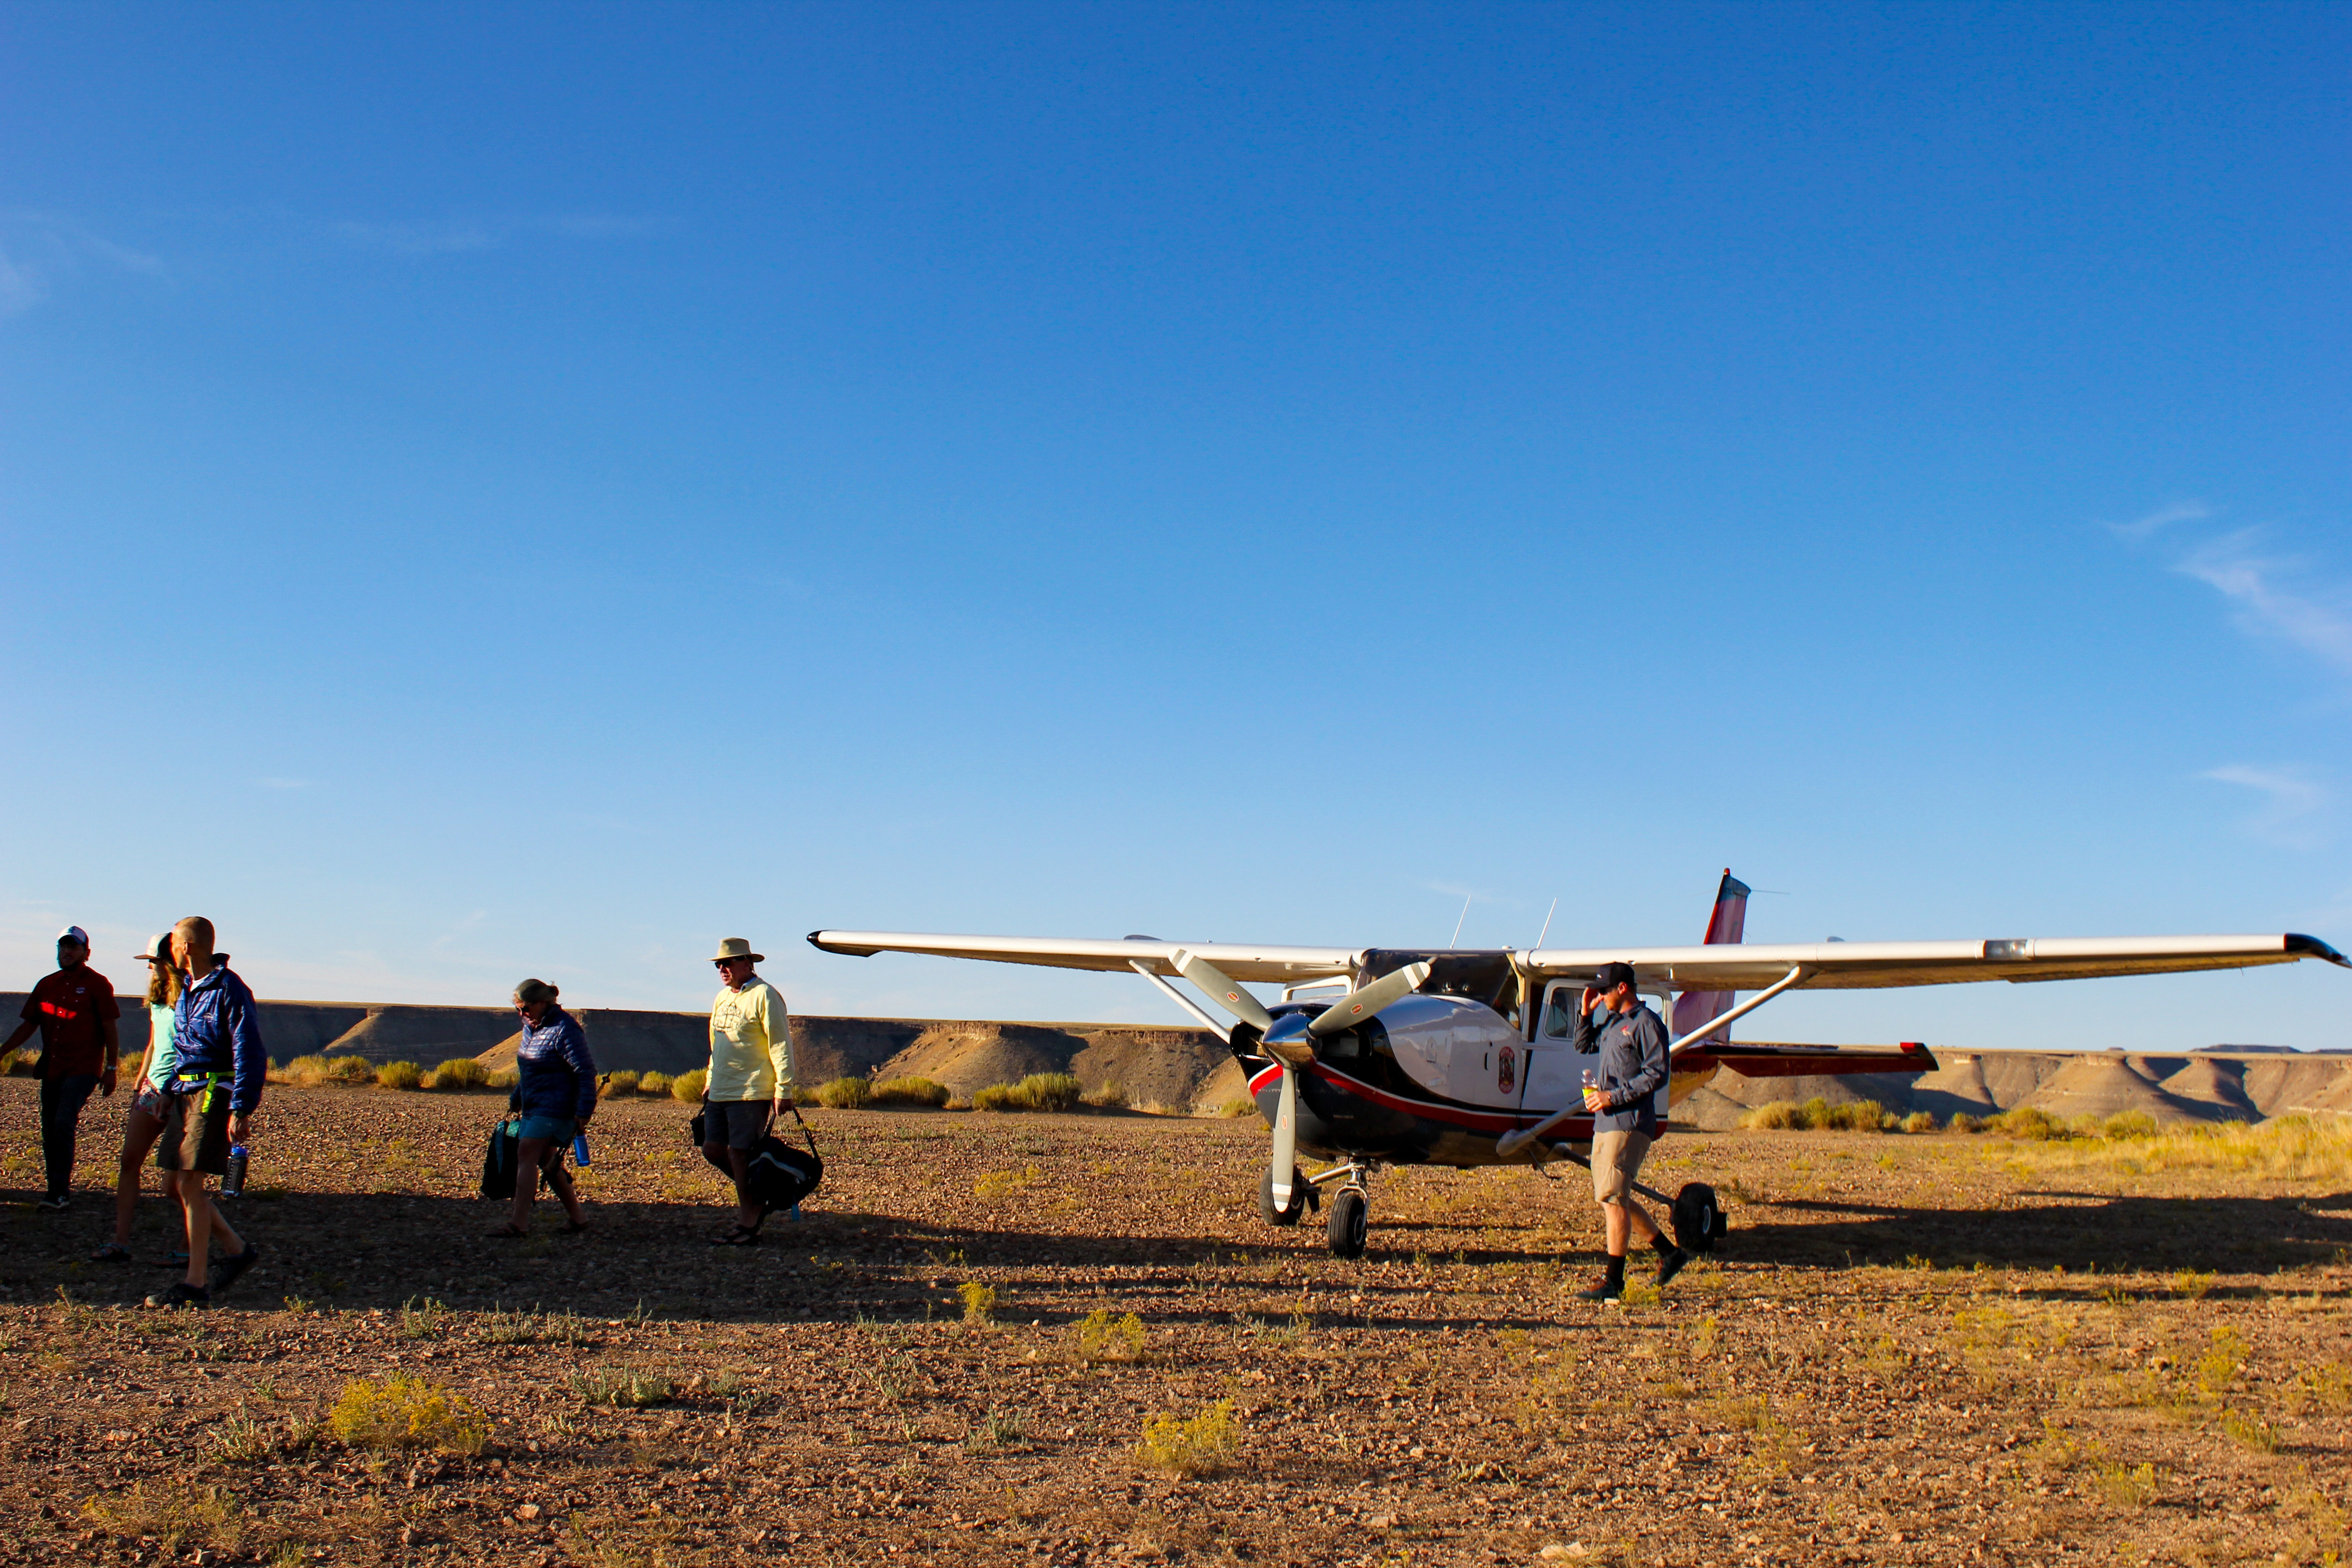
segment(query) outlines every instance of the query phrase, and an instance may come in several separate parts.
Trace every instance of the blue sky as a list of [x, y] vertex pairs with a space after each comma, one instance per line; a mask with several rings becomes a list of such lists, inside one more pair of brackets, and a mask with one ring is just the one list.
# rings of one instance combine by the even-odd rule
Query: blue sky
[[[1465, 943], [1556, 943], [1696, 941], [1720, 868], [1754, 883], [1753, 941], [2302, 930], [2352, 943], [2347, 141], [2352, 14], [2335, 6], [22, 6], [0, 20], [0, 719], [15, 740], [0, 790], [0, 984], [29, 984], [60, 921], [91, 927], [118, 981], [147, 931], [202, 910], [264, 995], [497, 1004], [528, 973], [587, 1005], [701, 1005], [716, 937], [749, 933], [802, 1011], [1112, 1019], [1174, 1016], [1140, 982], [809, 951], [815, 926], [1385, 944]], [[2347, 1047], [2352, 976], [2307, 963], [2289, 972], [1783, 999], [1747, 1027], [1753, 1037], [2168, 1048], [2225, 1040]]]

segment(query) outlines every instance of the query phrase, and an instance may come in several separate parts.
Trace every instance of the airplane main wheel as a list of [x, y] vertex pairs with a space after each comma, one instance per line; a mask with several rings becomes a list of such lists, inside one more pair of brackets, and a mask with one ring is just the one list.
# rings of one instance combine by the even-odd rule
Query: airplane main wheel
[[1365, 1194], [1359, 1189], [1344, 1188], [1334, 1197], [1328, 1222], [1328, 1250], [1337, 1258], [1351, 1259], [1361, 1257], [1366, 1248], [1368, 1234], [1368, 1206]]
[[1269, 1167], [1262, 1175], [1259, 1197], [1262, 1218], [1271, 1226], [1288, 1226], [1297, 1224], [1306, 1208], [1312, 1190], [1302, 1174], [1294, 1170], [1289, 1205], [1286, 1209], [1276, 1209], [1273, 1194], [1273, 1170]]
[[1712, 1187], [1701, 1182], [1685, 1184], [1675, 1196], [1671, 1217], [1676, 1246], [1696, 1255], [1711, 1252], [1717, 1240], [1727, 1234], [1727, 1219], [1722, 1211]]

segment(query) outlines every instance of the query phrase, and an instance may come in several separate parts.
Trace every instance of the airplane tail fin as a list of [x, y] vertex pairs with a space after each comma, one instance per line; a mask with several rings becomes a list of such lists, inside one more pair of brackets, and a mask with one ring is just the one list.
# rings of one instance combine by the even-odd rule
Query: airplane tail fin
[[[1738, 943], [1742, 941], [1746, 907], [1751, 889], [1725, 869], [1711, 911], [1704, 942], [1707, 944]], [[1735, 992], [1685, 992], [1674, 1000], [1669, 1034], [1675, 1039], [1684, 1038], [1734, 1006]], [[1707, 1038], [1709, 1044], [1728, 1043], [1728, 1025]]]

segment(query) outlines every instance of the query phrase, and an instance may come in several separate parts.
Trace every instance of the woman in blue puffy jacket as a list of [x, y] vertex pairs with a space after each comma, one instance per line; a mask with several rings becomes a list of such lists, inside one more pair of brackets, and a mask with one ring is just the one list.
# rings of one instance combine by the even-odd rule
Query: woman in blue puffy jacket
[[524, 1237], [543, 1163], [548, 1184], [564, 1206], [571, 1234], [586, 1229], [578, 1194], [562, 1161], [563, 1150], [592, 1118], [597, 1100], [596, 1070], [580, 1024], [558, 1005], [559, 988], [532, 977], [516, 987], [513, 1002], [523, 1021], [517, 1056], [519, 1083], [510, 1104], [520, 1115], [515, 1189], [510, 1222], [491, 1234], [507, 1237]]

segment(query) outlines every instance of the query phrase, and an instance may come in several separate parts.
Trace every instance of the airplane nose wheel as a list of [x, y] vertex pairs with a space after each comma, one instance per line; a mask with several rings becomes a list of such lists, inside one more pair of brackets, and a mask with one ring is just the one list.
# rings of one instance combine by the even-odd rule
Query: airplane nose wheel
[[1333, 1198], [1327, 1226], [1329, 1250], [1334, 1257], [1346, 1259], [1359, 1258], [1366, 1249], [1368, 1232], [1368, 1197], [1363, 1188], [1351, 1184], [1341, 1189]]

